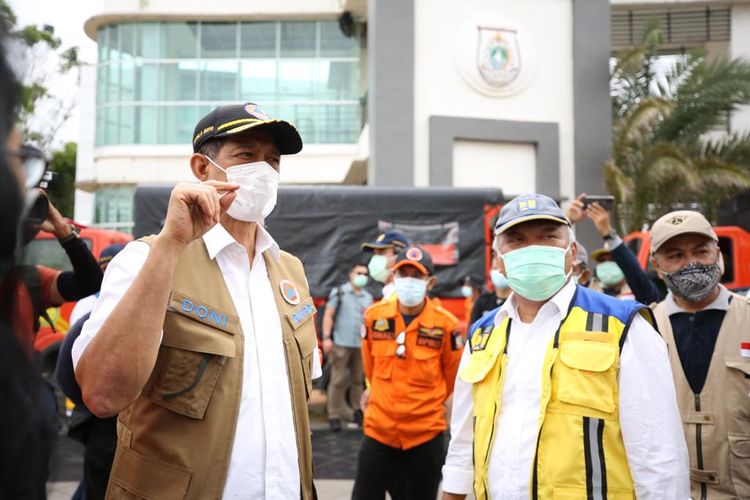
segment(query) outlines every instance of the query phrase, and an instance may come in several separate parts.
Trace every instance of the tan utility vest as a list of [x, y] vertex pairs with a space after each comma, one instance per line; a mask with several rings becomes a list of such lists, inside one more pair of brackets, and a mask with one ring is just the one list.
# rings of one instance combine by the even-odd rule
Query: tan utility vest
[[[118, 417], [118, 443], [107, 492], [107, 499], [146, 499], [160, 500], [183, 499], [208, 500], [222, 497], [235, 435], [242, 387], [244, 338], [237, 313], [217, 262], [210, 259], [202, 237], [186, 247], [176, 265], [171, 296], [164, 320], [163, 338], [153, 371], [140, 396]], [[302, 500], [312, 500], [315, 496], [312, 478], [312, 455], [307, 403], [311, 389], [312, 358], [316, 341], [313, 317], [315, 309], [309, 294], [301, 261], [282, 251], [280, 261], [264, 251], [264, 258], [280, 315], [296, 436]], [[150, 245], [150, 237], [143, 240]]]
[[705, 384], [700, 394], [694, 394], [685, 375], [676, 347], [674, 335], [664, 301], [658, 304], [654, 309], [658, 326], [667, 344], [677, 397], [690, 457], [691, 495], [694, 500], [739, 499], [750, 499], [750, 357], [742, 357], [740, 343], [750, 343], [750, 303], [747, 298], [731, 293], [731, 302], [718, 335]]

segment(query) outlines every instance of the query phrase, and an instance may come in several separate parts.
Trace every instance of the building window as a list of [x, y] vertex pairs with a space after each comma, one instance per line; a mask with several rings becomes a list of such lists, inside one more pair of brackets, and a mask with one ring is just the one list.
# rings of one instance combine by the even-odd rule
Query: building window
[[97, 189], [95, 193], [95, 217], [94, 221], [96, 226], [125, 232], [131, 232], [133, 225], [133, 205], [134, 187], [130, 186], [119, 186], [117, 187], [105, 187]]
[[305, 143], [356, 143], [361, 129], [360, 98], [365, 92], [360, 87], [359, 36], [348, 38], [342, 34], [335, 20], [326, 21], [236, 22], [156, 22], [126, 23], [104, 26], [98, 32], [97, 111], [96, 146], [120, 144], [190, 144], [194, 125], [201, 116], [217, 105], [250, 101], [256, 102], [272, 116], [289, 120], [297, 126]]

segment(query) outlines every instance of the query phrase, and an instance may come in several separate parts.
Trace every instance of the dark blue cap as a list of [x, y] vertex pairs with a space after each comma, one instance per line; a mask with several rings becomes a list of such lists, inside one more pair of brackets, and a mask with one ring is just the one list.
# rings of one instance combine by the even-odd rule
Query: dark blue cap
[[408, 239], [400, 232], [392, 230], [387, 230], [379, 235], [375, 240], [361, 244], [361, 248], [366, 251], [371, 251], [375, 249], [380, 249], [392, 247], [399, 251], [409, 245]]
[[515, 198], [503, 206], [501, 210], [494, 229], [495, 236], [504, 232], [511, 227], [521, 223], [536, 220], [549, 220], [570, 226], [570, 223], [565, 214], [553, 199], [545, 195], [533, 193], [534, 194], [525, 194]]
[[125, 244], [120, 243], [116, 243], [108, 246], [103, 249], [100, 254], [99, 259], [99, 263], [100, 265], [108, 263], [109, 261], [123, 249], [125, 248]]
[[412, 246], [401, 251], [398, 255], [391, 270], [393, 272], [402, 267], [408, 265], [412, 265], [428, 276], [432, 276], [434, 273], [434, 265], [430, 253], [421, 247], [417, 246]]

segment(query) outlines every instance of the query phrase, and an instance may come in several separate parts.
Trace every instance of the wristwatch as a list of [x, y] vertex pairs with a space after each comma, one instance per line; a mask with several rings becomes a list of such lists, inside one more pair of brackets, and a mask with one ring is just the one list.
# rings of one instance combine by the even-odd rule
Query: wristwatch
[[59, 239], [59, 242], [62, 244], [69, 242], [73, 240], [78, 237], [80, 233], [80, 229], [76, 226], [72, 224], [69, 224], [71, 230], [71, 234], [63, 239]]
[[613, 230], [611, 230], [607, 235], [603, 236], [603, 240], [605, 241], [609, 241], [613, 240], [618, 237], [618, 234]]

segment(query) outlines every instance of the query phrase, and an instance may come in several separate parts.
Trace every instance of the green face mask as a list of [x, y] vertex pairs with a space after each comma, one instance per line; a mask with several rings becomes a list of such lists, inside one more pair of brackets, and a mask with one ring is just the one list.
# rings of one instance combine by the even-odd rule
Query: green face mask
[[387, 270], [388, 258], [383, 255], [373, 255], [368, 265], [368, 269], [371, 277], [375, 280], [379, 282], [384, 283], [388, 277], [389, 273], [388, 268]]
[[616, 285], [626, 278], [618, 265], [613, 260], [597, 264], [596, 271], [597, 278], [601, 281], [603, 285], [608, 287]]
[[543, 301], [548, 299], [560, 290], [567, 280], [569, 273], [565, 273], [565, 261], [570, 245], [564, 249], [558, 247], [538, 245], [532, 245], [501, 255], [504, 265], [509, 286], [515, 292], [527, 299], [534, 301]]
[[351, 281], [353, 286], [357, 288], [363, 288], [367, 285], [368, 281], [368, 277], [363, 275], [355, 275], [352, 279]]

